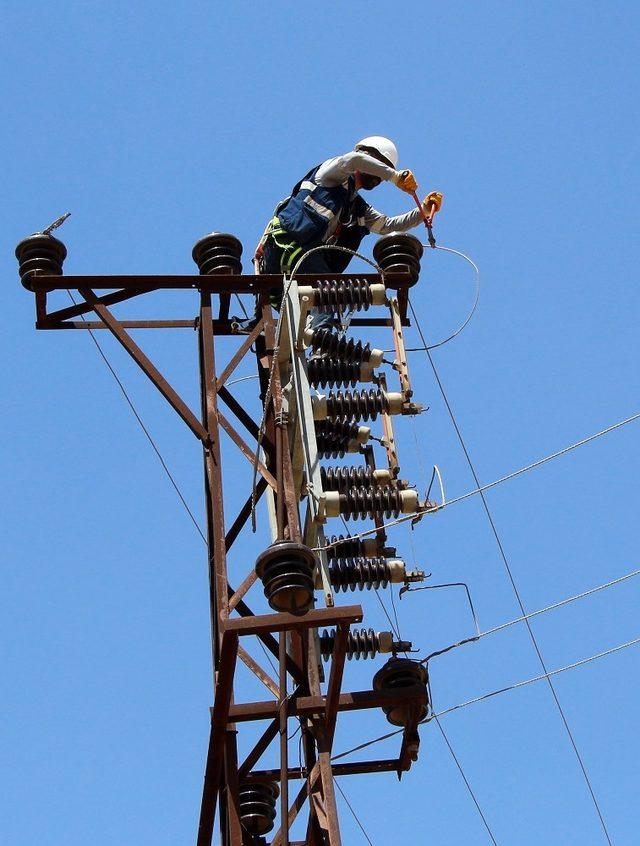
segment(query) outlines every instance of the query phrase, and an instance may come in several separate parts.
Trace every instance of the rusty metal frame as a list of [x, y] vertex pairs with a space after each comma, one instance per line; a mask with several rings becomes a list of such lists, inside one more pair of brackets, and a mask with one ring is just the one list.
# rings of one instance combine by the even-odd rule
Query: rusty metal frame
[[[249, 519], [253, 504], [267, 491], [274, 497], [278, 536], [301, 541], [302, 533], [291, 455], [292, 451], [279, 369], [275, 367], [271, 402], [266, 412], [262, 444], [267, 460], [258, 462], [258, 480], [254, 494], [249, 496], [228, 528], [224, 514], [221, 434], [223, 430], [252, 464], [256, 452], [218, 407], [221, 400], [255, 442], [260, 427], [228, 390], [227, 382], [240, 363], [255, 349], [264, 392], [266, 375], [273, 365], [275, 320], [266, 295], [282, 281], [278, 276], [34, 276], [37, 329], [108, 329], [202, 444], [205, 494], [213, 676], [213, 703], [197, 840], [198, 846], [211, 846], [217, 812], [223, 846], [244, 846], [251, 841], [240, 827], [239, 782], [278, 781], [281, 786], [281, 827], [272, 837], [271, 846], [296, 846], [289, 838], [289, 829], [308, 801], [306, 845], [313, 846], [342, 846], [333, 781], [337, 775], [403, 771], [411, 767], [406, 732], [398, 759], [332, 764], [330, 757], [339, 713], [405, 702], [418, 713], [427, 698], [423, 692], [342, 691], [349, 626], [363, 619], [361, 606], [336, 606], [311, 611], [301, 617], [285, 614], [255, 615], [245, 601], [257, 578], [252, 568], [237, 589], [228, 582], [226, 558]], [[199, 418], [132, 338], [127, 330], [191, 328], [198, 331], [201, 407]], [[180, 288], [199, 295], [199, 310], [195, 319], [119, 320], [110, 307], [150, 292]], [[235, 703], [234, 682], [238, 658], [274, 698], [261, 702]], [[392, 304], [390, 318], [354, 318], [352, 326], [388, 326], [393, 329], [398, 359], [403, 359], [401, 328], [409, 325], [402, 291]], [[322, 693], [315, 631], [319, 625], [337, 627], [326, 692]], [[231, 293], [258, 295], [258, 318], [246, 328], [228, 316]], [[278, 661], [278, 679], [273, 678], [239, 643], [244, 637], [257, 638]], [[266, 727], [238, 767], [237, 735], [243, 722], [269, 721]], [[304, 765], [300, 770], [288, 766], [287, 720], [300, 719]], [[66, 289], [79, 292], [84, 302], [47, 312], [47, 292]], [[215, 341], [218, 336], [238, 336], [239, 346], [222, 370], [216, 368]], [[256, 765], [279, 737], [280, 768], [257, 770]], [[379, 282], [379, 274], [335, 274], [332, 278], [347, 282], [355, 278]], [[290, 803], [289, 782], [300, 779], [305, 782]], [[316, 277], [304, 274], [297, 279], [302, 285], [314, 282]], [[396, 273], [389, 280], [400, 285], [409, 278]], [[214, 318], [212, 295], [219, 296], [219, 311]], [[402, 388], [407, 388], [408, 374], [400, 371]], [[392, 435], [391, 420], [385, 422], [385, 432]], [[92, 311], [98, 320], [83, 318]]]

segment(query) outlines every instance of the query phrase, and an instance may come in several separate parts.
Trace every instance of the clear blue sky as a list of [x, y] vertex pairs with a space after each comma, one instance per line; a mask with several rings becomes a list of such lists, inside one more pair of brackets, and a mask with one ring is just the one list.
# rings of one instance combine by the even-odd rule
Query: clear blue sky
[[[493, 479], [640, 410], [638, 363], [638, 6], [634, 3], [203, 3], [46, 2], [7, 3], [3, 18], [1, 130], [4, 167], [2, 199], [4, 524], [0, 840], [10, 846], [145, 844], [169, 846], [194, 843], [211, 704], [205, 558], [202, 543], [86, 333], [35, 333], [33, 299], [19, 284], [13, 250], [17, 241], [68, 209], [74, 214], [59, 233], [69, 248], [67, 273], [190, 273], [192, 243], [213, 228], [235, 233], [249, 255], [276, 201], [310, 167], [372, 132], [391, 135], [425, 191], [436, 187], [446, 194], [436, 233], [441, 242], [473, 255], [484, 273], [480, 308], [466, 333], [434, 356], [483, 482]], [[638, 422], [489, 494], [491, 507], [527, 608], [538, 608], [638, 568]], [[538, 683], [444, 717], [443, 725], [500, 844], [605, 844], [585, 785], [546, 685]], [[616, 846], [638, 843], [638, 648], [559, 676], [556, 684]], [[421, 760], [399, 784], [391, 774], [341, 780], [374, 843], [484, 844], [490, 841], [436, 726], [424, 728]], [[519, 612], [477, 497], [423, 521], [414, 533], [416, 558], [436, 582], [468, 581], [483, 629], [516, 617]], [[553, 669], [638, 636], [638, 582], [634, 580], [533, 621], [548, 665]], [[440, 709], [537, 674], [539, 665], [521, 626], [432, 662], [433, 694]], [[424, 356], [413, 354], [416, 398], [431, 408], [417, 423], [424, 473], [420, 468], [410, 427], [402, 429], [403, 474], [424, 489], [431, 464], [441, 466], [450, 498], [474, 487]], [[195, 440], [112, 340], [99, 336], [198, 517], [202, 517], [201, 464]], [[430, 340], [459, 322], [472, 300], [472, 278], [453, 257], [430, 254], [414, 298]], [[427, 592], [402, 598], [401, 631], [425, 653], [470, 633], [470, 620], [457, 593]], [[196, 336], [187, 330], [135, 336], [197, 408]], [[336, 749], [387, 730], [383, 714], [372, 712], [344, 721]], [[247, 488], [245, 460], [228, 445], [224, 472], [231, 516]], [[169, 294], [149, 299], [144, 314], [193, 317], [195, 296]], [[238, 542], [230, 567], [238, 582], [266, 543], [266, 531]], [[370, 195], [376, 206], [394, 214], [411, 206], [391, 185]], [[381, 660], [349, 666], [345, 684], [355, 690], [368, 684]], [[383, 629], [385, 621], [372, 593], [363, 596], [366, 624]], [[344, 844], [366, 842], [343, 805]], [[404, 527], [393, 538], [412, 565], [409, 535]], [[243, 675], [235, 698], [263, 696]], [[253, 409], [254, 382], [238, 385], [238, 395]], [[117, 312], [143, 316], [143, 303]], [[393, 747], [379, 746], [371, 755], [386, 757]]]

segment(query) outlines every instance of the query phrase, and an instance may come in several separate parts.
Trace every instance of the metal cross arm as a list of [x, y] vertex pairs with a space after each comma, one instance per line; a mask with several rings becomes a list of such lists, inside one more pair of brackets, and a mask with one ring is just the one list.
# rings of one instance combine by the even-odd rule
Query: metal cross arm
[[[142, 293], [154, 289], [163, 289], [201, 291], [216, 294], [222, 293], [267, 294], [282, 286], [282, 274], [262, 274], [258, 276], [251, 274], [228, 274], [202, 275], [57, 275], [34, 274], [30, 279], [30, 287], [33, 292], [48, 292], [54, 290], [78, 290], [89, 287], [96, 290], [111, 290], [118, 289], [135, 293]], [[349, 284], [356, 279], [376, 283], [380, 281], [380, 274], [372, 273], [344, 274], [335, 273], [323, 274], [323, 279]], [[409, 277], [407, 273], [390, 273], [385, 275], [388, 284], [400, 287], [408, 281]], [[300, 285], [313, 285], [318, 279], [317, 274], [296, 274]]]
[[359, 605], [337, 607], [326, 609], [311, 610], [303, 616], [299, 616], [283, 612], [272, 614], [223, 620], [222, 625], [225, 632], [233, 632], [241, 636], [316, 628], [320, 626], [348, 624], [361, 622], [363, 618], [363, 611]]
[[[425, 691], [410, 688], [391, 691], [379, 691], [371, 690], [340, 693], [334, 706], [337, 712], [371, 709], [379, 709], [397, 704], [415, 703], [417, 706], [426, 704], [427, 698]], [[242, 722], [275, 719], [278, 713], [278, 704], [274, 699], [249, 703], [235, 703], [230, 707], [229, 718], [232, 722]], [[308, 717], [327, 714], [327, 696], [318, 695], [293, 697], [288, 701], [287, 712], [290, 717]]]

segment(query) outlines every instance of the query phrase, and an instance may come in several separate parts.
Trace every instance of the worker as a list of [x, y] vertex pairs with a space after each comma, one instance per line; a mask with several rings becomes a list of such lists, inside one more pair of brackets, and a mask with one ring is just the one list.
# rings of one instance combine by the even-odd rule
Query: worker
[[[371, 190], [385, 179], [410, 194], [416, 191], [417, 184], [411, 170], [397, 171], [398, 154], [395, 144], [383, 136], [369, 136], [358, 142], [353, 151], [327, 160], [312, 169], [295, 186], [290, 196], [278, 204], [256, 251], [261, 273], [289, 274], [308, 250], [323, 245], [337, 245], [356, 251], [365, 235], [371, 232], [381, 235], [406, 231], [423, 223], [423, 214], [417, 207], [407, 213], [390, 217], [373, 208], [359, 193], [360, 189]], [[318, 250], [302, 260], [299, 269], [301, 273], [343, 273], [352, 257], [349, 253], [336, 250]], [[313, 325], [327, 324], [332, 320], [330, 316], [317, 315]], [[429, 213], [428, 205], [429, 195], [423, 203], [424, 213]], [[271, 298], [273, 304], [278, 306], [276, 290]]]

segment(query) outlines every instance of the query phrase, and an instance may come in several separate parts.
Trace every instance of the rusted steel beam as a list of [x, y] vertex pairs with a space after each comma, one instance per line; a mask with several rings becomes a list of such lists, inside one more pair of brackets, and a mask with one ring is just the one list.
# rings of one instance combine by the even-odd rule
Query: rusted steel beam
[[[255, 461], [255, 450], [252, 450], [246, 442], [224, 416], [218, 411], [218, 419], [219, 423], [250, 463], [253, 465]], [[277, 482], [274, 477], [261, 461], [257, 461], [257, 468], [259, 472], [272, 488], [277, 489]]]
[[[270, 652], [278, 659], [278, 643], [271, 633], [262, 633], [257, 637]], [[293, 679], [299, 684], [304, 682], [304, 676], [299, 666], [289, 656], [288, 663], [288, 670]], [[237, 604], [235, 608], [236, 613], [244, 617], [253, 619], [255, 616], [251, 610], [242, 599]], [[235, 592], [231, 585], [227, 585], [228, 597], [231, 598]]]
[[216, 389], [219, 393], [221, 388], [229, 377], [234, 371], [250, 349], [258, 335], [263, 331], [263, 321], [260, 320], [243, 342], [229, 362], [217, 380]]
[[230, 293], [221, 293], [219, 299], [219, 312], [218, 317], [222, 320], [227, 320], [229, 316], [230, 301], [231, 297]]
[[279, 719], [275, 718], [269, 725], [247, 756], [237, 772], [239, 777], [242, 781], [252, 769], [262, 756], [268, 747], [277, 735], [279, 731]]
[[235, 632], [225, 632], [222, 636], [215, 692], [215, 699], [212, 711], [212, 725], [206, 766], [197, 843], [200, 846], [210, 846], [212, 835], [218, 793], [220, 786], [225, 745], [223, 741], [226, 733], [233, 688], [233, 679], [237, 657], [238, 637]]
[[237, 749], [237, 734], [235, 727], [229, 726], [225, 735], [225, 752], [224, 761], [226, 789], [225, 790], [227, 825], [230, 844], [241, 846], [243, 842], [243, 834], [240, 821], [238, 768]]
[[208, 445], [204, 455], [206, 472], [207, 494], [207, 508], [214, 536], [210, 539], [209, 553], [213, 556], [216, 613], [214, 629], [221, 638], [221, 624], [228, 616], [228, 586], [226, 564], [226, 550], [223, 499], [223, 482], [221, 468], [221, 450], [219, 430], [220, 421], [217, 405], [215, 355], [211, 322], [212, 316], [210, 295], [203, 293], [200, 298], [199, 343], [200, 348], [202, 412], [206, 428]]
[[[339, 694], [336, 711], [340, 712], [378, 708], [405, 702], [414, 702], [418, 705], [426, 703], [427, 697], [425, 691], [409, 689], [389, 691], [358, 691]], [[277, 703], [269, 700], [249, 703], [235, 703], [231, 708], [231, 719], [235, 722], [272, 719], [277, 715]], [[321, 695], [292, 697], [287, 703], [287, 712], [290, 717], [317, 716], [326, 714], [327, 698]]]
[[[251, 515], [252, 497], [253, 496], [249, 495], [234, 522], [227, 533], [225, 539], [227, 553]], [[259, 500], [267, 487], [267, 481], [261, 476], [257, 482], [255, 496], [256, 504]]]
[[[186, 319], [182, 320], [123, 320], [119, 321], [120, 325], [125, 329], [159, 329], [182, 328], [195, 329], [197, 324], [194, 319]], [[36, 329], [45, 330], [75, 329], [86, 330], [92, 330], [108, 329], [109, 327], [103, 321], [85, 321], [67, 321], [51, 325], [36, 323]]]
[[[85, 302], [76, 304], [65, 308], [50, 312], [43, 317], [42, 323], [58, 323], [87, 313], [93, 310], [93, 306]], [[132, 291], [125, 291], [121, 290], [99, 297], [100, 303], [106, 306], [113, 305], [143, 294], [152, 292], [155, 288], [149, 287], [144, 289]], [[37, 328], [47, 328], [44, 325]], [[87, 287], [94, 287], [90, 285]]]
[[[365, 761], [342, 764], [333, 764], [332, 769], [334, 777], [369, 773], [398, 772], [399, 760], [393, 759]], [[265, 780], [280, 781], [280, 769], [271, 769], [269, 770], [254, 770], [246, 775], [245, 781], [251, 783], [260, 782]], [[287, 775], [288, 779], [307, 779], [308, 775], [306, 768], [289, 768]], [[307, 791], [307, 784], [303, 787]]]
[[243, 647], [239, 646], [238, 651], [238, 656], [243, 662], [256, 676], [274, 696], [279, 697], [279, 686], [253, 658]]
[[[320, 780], [323, 804], [321, 808], [319, 802], [313, 803], [318, 822], [327, 832], [329, 846], [341, 846], [341, 841], [330, 754], [330, 745], [327, 740], [325, 727], [322, 721], [312, 722], [314, 727], [317, 751], [317, 761], [320, 771]], [[307, 639], [307, 671], [309, 682], [309, 689], [312, 697], [320, 697], [321, 693], [318, 667], [319, 657], [315, 639], [309, 635]], [[347, 618], [336, 620], [336, 624], [348, 624], [356, 621]], [[310, 779], [309, 784], [310, 792], [314, 789], [313, 783]], [[333, 613], [340, 611], [340, 608], [332, 608]], [[316, 798], [312, 792], [311, 797], [312, 802]], [[321, 809], [325, 817], [321, 819]]]
[[[31, 278], [30, 285], [34, 291], [49, 290], [78, 290], [82, 288], [105, 289], [111, 290], [116, 288], [136, 292], [144, 292], [149, 289], [178, 289], [202, 291], [215, 294], [226, 293], [268, 294], [273, 289], [282, 286], [282, 274], [240, 275], [101, 275], [84, 276], [80, 275], [50, 276], [37, 274]], [[320, 278], [349, 284], [357, 280], [380, 284], [381, 275], [374, 273], [340, 274], [298, 274], [296, 278], [300, 286], [313, 285]], [[410, 283], [410, 275], [406, 273], [385, 274], [385, 279], [395, 287]]]
[[197, 838], [197, 846], [211, 846], [215, 816], [218, 786], [213, 776], [214, 769], [213, 722], [212, 720], [206, 764]]
[[407, 355], [404, 340], [404, 336], [398, 301], [394, 296], [390, 301], [390, 310], [392, 318], [394, 346], [396, 355], [394, 367], [399, 374], [401, 390], [404, 394], [405, 400], [412, 396], [412, 390], [409, 376]]
[[248, 591], [253, 585], [257, 579], [257, 575], [255, 569], [251, 569], [229, 601], [229, 611], [233, 610], [241, 599], [245, 596]]
[[47, 293], [40, 291], [35, 294], [36, 318], [36, 327], [37, 329], [39, 324], [47, 319]]
[[320, 626], [358, 623], [362, 621], [363, 615], [361, 605], [339, 606], [331, 608], [311, 610], [301, 617], [283, 612], [274, 614], [262, 615], [237, 619], [230, 619], [225, 622], [225, 629], [236, 632], [241, 636], [270, 632], [272, 633], [295, 629], [314, 628]]
[[79, 291], [86, 301], [92, 305], [93, 309], [102, 319], [112, 333], [147, 376], [197, 437], [204, 442], [208, 441], [208, 433], [196, 416], [123, 328], [120, 323], [99, 300], [92, 290], [83, 288]]
[[349, 628], [348, 624], [341, 624], [337, 626], [334, 648], [332, 654], [332, 662], [327, 690], [325, 714], [327, 738], [330, 749], [331, 748], [335, 730], [339, 702], [346, 655], [346, 651]]
[[287, 694], [287, 637], [286, 632], [282, 631], [279, 636], [279, 678], [280, 694], [278, 702], [279, 713], [278, 717], [280, 740], [280, 795], [282, 846], [289, 846], [289, 830], [288, 805], [289, 801], [288, 784], [288, 719], [286, 710]]
[[258, 438], [259, 429], [258, 425], [233, 395], [229, 391], [225, 385], [220, 390], [218, 395], [245, 427], [250, 434], [256, 439]]
[[[309, 784], [303, 784], [290, 808], [287, 815], [288, 827], [290, 828], [307, 799], [309, 794]], [[283, 830], [281, 826], [271, 841], [271, 846], [281, 846], [283, 839]], [[313, 770], [309, 782], [312, 783], [315, 779], [319, 771], [316, 764]], [[286, 774], [289, 779], [289, 773], [291, 770]]]
[[295, 542], [301, 542], [301, 531], [298, 504], [296, 496], [293, 469], [291, 458], [291, 454], [288, 427], [283, 427], [282, 436], [282, 445], [283, 455], [285, 459], [283, 465], [284, 487], [284, 493], [289, 531], [289, 538]]

